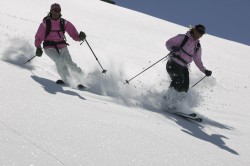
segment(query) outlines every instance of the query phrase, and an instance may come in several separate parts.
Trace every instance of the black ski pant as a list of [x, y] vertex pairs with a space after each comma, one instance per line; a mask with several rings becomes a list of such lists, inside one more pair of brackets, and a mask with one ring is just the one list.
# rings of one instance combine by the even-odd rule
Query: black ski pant
[[171, 82], [170, 87], [173, 87], [176, 91], [181, 92], [187, 92], [189, 88], [189, 72], [187, 67], [185, 67], [181, 66], [175, 62], [171, 59], [169, 59], [166, 66], [166, 69], [172, 81]]

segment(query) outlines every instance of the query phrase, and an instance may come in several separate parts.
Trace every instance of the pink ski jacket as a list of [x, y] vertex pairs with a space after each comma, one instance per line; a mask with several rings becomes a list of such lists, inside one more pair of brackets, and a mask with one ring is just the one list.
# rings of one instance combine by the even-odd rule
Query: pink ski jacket
[[[63, 37], [64, 35], [62, 31], [58, 32], [60, 33], [60, 37], [58, 33], [52, 30], [61, 30], [60, 25], [60, 19], [56, 20], [52, 20], [51, 18], [51, 31], [49, 35], [47, 36], [46, 40], [53, 41], [57, 42], [64, 41]], [[40, 25], [37, 32], [35, 36], [35, 46], [36, 48], [41, 47], [42, 42], [45, 40], [46, 26], [46, 21], [43, 21]], [[65, 27], [65, 32], [67, 32], [71, 38], [75, 40], [76, 41], [80, 41], [79, 35], [76, 29], [73, 24], [68, 21], [64, 19], [65, 21], [64, 25]], [[58, 49], [63, 48], [67, 46], [66, 44], [59, 44], [57, 45]], [[44, 48], [55, 48], [52, 46], [47, 46]]]
[[[189, 31], [186, 34], [189, 38], [187, 42], [182, 48], [186, 52], [189, 54], [190, 55], [188, 55], [181, 50], [180, 52], [176, 52], [177, 56], [178, 55], [189, 64], [190, 63], [193, 61], [194, 61], [199, 70], [204, 73], [205, 71], [205, 67], [204, 67], [201, 59], [201, 55], [202, 51], [200, 47], [196, 53], [195, 52], [195, 48], [199, 42], [199, 40], [194, 40]], [[166, 46], [169, 51], [172, 51], [172, 46], [180, 46], [183, 40], [184, 40], [185, 34], [180, 34], [176, 36], [172, 38], [171, 38], [166, 42]], [[178, 59], [174, 57], [171, 57], [173, 61], [174, 61], [178, 64], [184, 67], [188, 66], [187, 65]], [[192, 57], [188, 56], [191, 55], [192, 55]]]

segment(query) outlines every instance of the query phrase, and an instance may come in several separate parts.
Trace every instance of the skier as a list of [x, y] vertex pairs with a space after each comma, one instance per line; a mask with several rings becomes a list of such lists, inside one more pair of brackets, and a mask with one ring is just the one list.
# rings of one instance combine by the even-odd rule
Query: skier
[[201, 72], [205, 73], [206, 76], [210, 76], [212, 75], [212, 71], [206, 69], [203, 65], [201, 58], [201, 54], [202, 52], [199, 40], [205, 33], [205, 28], [203, 25], [199, 24], [194, 27], [191, 27], [189, 31], [185, 34], [180, 34], [174, 37], [169, 39], [166, 43], [166, 47], [170, 52], [170, 57], [167, 62], [166, 69], [171, 79], [170, 87], [174, 88], [177, 92], [187, 92], [189, 88], [189, 75], [188, 66], [193, 60], [199, 69]]
[[83, 73], [80, 67], [79, 67], [73, 62], [70, 54], [67, 47], [66, 39], [64, 35], [65, 31], [69, 34], [70, 37], [76, 41], [84, 41], [86, 37], [85, 33], [81, 31], [79, 34], [73, 24], [65, 19], [61, 18], [61, 8], [59, 4], [55, 3], [51, 5], [50, 11], [47, 17], [45, 17], [43, 21], [40, 25], [36, 34], [35, 37], [36, 56], [41, 57], [43, 52], [41, 46], [42, 41], [43, 43], [43, 47], [46, 54], [55, 62], [58, 74], [60, 75], [61, 79], [56, 81], [57, 84], [73, 84], [72, 74], [76, 76], [77, 86], [79, 88], [85, 88], [81, 83], [81, 76], [83, 76]]

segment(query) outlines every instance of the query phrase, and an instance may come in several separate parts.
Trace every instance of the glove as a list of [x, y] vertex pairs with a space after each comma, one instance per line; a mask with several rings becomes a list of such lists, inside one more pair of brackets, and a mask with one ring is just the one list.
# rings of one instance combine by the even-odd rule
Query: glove
[[81, 31], [79, 34], [80, 41], [81, 39], [82, 41], [85, 40], [86, 36], [86, 34], [85, 33]]
[[40, 48], [39, 46], [36, 50], [36, 56], [41, 57], [43, 53], [41, 46]]
[[205, 75], [208, 77], [212, 75], [212, 71], [209, 70], [205, 70]]
[[180, 48], [176, 46], [172, 46], [172, 51], [175, 52], [179, 52], [180, 50]]

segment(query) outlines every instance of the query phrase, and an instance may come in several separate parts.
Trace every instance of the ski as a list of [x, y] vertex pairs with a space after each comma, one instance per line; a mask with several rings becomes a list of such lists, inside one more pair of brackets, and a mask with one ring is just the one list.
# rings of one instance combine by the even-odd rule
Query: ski
[[195, 117], [198, 115], [196, 113], [187, 114], [190, 116]]
[[193, 120], [198, 122], [202, 122], [202, 118], [198, 118], [196, 114], [196, 113], [187, 114], [180, 112], [174, 112], [173, 114], [180, 116], [187, 119]]

